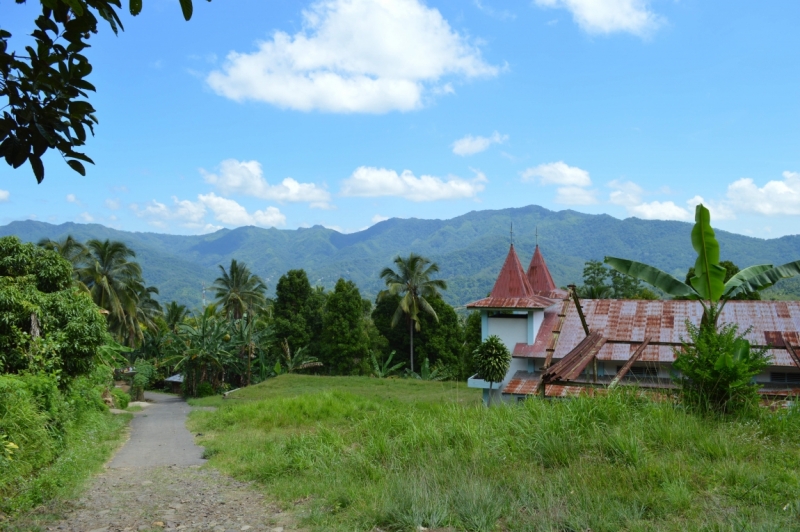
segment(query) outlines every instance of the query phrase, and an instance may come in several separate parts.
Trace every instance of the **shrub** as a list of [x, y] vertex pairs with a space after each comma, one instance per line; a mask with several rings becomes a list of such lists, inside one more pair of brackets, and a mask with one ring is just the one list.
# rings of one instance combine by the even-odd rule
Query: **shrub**
[[153, 379], [157, 377], [157, 373], [155, 367], [149, 362], [143, 359], [137, 359], [134, 365], [136, 373], [132, 380], [130, 391], [131, 398], [136, 401], [144, 400], [143, 391], [151, 386]]
[[111, 392], [114, 399], [115, 406], [120, 409], [124, 409], [127, 408], [130, 401], [130, 395], [122, 390], [118, 388], [113, 388]]
[[197, 387], [197, 397], [200, 398], [206, 397], [214, 395], [214, 390], [211, 384], [207, 382], [201, 382]]
[[676, 351], [676, 359], [672, 367], [681, 374], [675, 376], [675, 380], [679, 383], [684, 403], [691, 407], [704, 411], [712, 411], [722, 413], [735, 413], [759, 403], [758, 386], [753, 380], [768, 364], [769, 359], [765, 348], [753, 349], [735, 324], [727, 324], [717, 329], [711, 321], [703, 323], [698, 327], [687, 321], [687, 328], [690, 338], [689, 342], [684, 341], [681, 349]]
[[501, 382], [504, 378], [509, 368], [511, 360], [511, 355], [508, 349], [499, 337], [495, 335], [491, 335], [475, 350], [474, 357], [480, 377], [490, 383], [489, 405], [491, 405], [491, 388], [494, 383]]

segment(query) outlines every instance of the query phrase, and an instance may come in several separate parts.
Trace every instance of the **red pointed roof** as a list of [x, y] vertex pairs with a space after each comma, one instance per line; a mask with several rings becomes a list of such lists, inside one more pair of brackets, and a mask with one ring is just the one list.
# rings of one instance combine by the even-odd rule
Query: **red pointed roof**
[[531, 286], [535, 292], [550, 292], [556, 289], [556, 286], [546, 264], [538, 245], [536, 245], [535, 250], [528, 269], [527, 276]]
[[546, 308], [555, 303], [551, 299], [535, 294], [533, 290], [512, 244], [508, 254], [489, 297], [466, 305], [470, 308]]

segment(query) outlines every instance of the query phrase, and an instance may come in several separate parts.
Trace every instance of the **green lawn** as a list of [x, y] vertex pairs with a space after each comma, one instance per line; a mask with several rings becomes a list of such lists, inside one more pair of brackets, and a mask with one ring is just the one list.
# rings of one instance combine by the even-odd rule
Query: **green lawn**
[[450, 383], [286, 375], [233, 394], [238, 399], [207, 398], [194, 403], [221, 407], [217, 412], [194, 411], [189, 424], [201, 437], [212, 465], [241, 478], [255, 481], [311, 530], [416, 530], [419, 526], [460, 530], [569, 531], [665, 530], [754, 531], [800, 530], [800, 410], [765, 412], [758, 419], [725, 420], [695, 416], [670, 403], [652, 401], [629, 392], [616, 392], [606, 397], [547, 401], [532, 399], [524, 403], [487, 409], [480, 404], [478, 391]]

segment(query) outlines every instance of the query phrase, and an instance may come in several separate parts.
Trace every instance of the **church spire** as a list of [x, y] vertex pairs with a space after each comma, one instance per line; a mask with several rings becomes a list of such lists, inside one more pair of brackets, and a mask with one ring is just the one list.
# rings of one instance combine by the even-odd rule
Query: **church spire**
[[543, 294], [552, 292], [556, 290], [556, 286], [537, 243], [527, 274], [527, 278], [532, 289], [535, 294]]

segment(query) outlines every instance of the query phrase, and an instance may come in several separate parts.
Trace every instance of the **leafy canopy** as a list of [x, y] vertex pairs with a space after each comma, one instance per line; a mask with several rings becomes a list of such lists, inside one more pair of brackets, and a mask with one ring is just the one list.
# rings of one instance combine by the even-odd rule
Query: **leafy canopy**
[[[106, 21], [114, 33], [123, 28], [118, 12], [121, 7], [121, 0], [40, 0], [42, 9], [31, 35], [34, 41], [21, 54], [8, 48], [12, 34], [0, 28], [0, 106], [4, 108], [0, 121], [0, 157], [4, 157], [8, 165], [18, 168], [28, 161], [39, 184], [44, 179], [45, 171], [42, 156], [50, 149], [56, 149], [74, 171], [85, 175], [84, 163], [94, 163], [86, 154], [77, 150], [85, 144], [88, 130], [94, 135], [94, 125], [98, 123], [94, 108], [87, 100], [89, 92], [95, 91], [95, 87], [86, 80], [93, 68], [84, 53], [91, 35], [98, 32], [98, 17]], [[193, 11], [192, 0], [179, 0], [184, 18], [189, 21]], [[135, 16], [141, 12], [143, 0], [129, 0], [130, 13]], [[18, 4], [25, 0], [16, 0]]]

